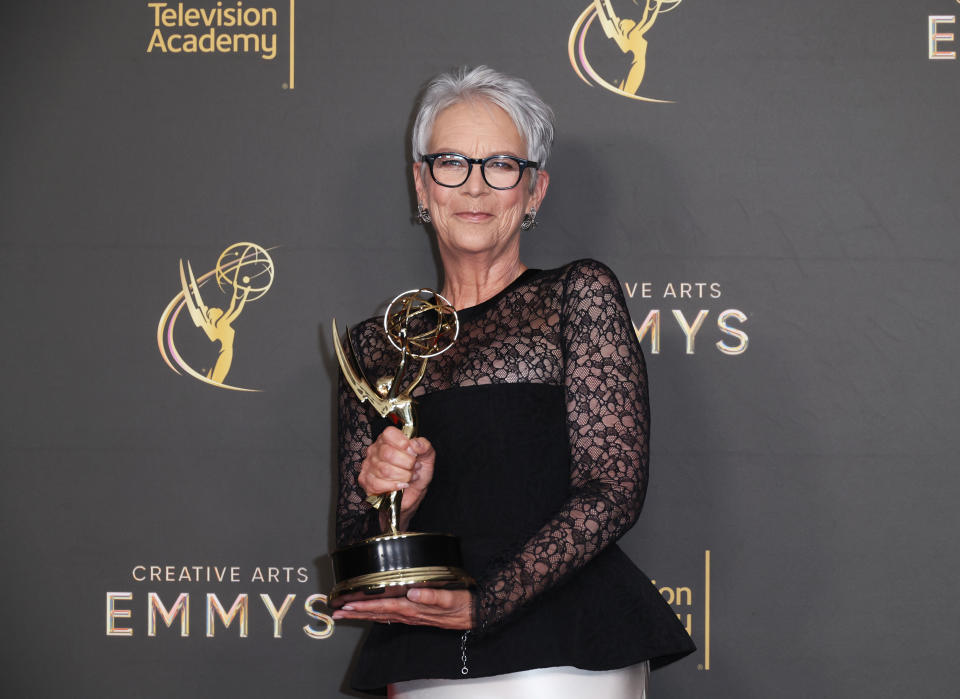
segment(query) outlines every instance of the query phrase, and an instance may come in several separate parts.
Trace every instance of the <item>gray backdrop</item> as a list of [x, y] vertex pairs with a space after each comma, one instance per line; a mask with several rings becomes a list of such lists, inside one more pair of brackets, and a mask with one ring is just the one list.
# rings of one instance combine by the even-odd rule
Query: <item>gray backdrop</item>
[[[290, 2], [245, 2], [243, 8], [276, 8], [276, 54], [147, 52], [155, 26], [147, 1], [4, 2], [0, 27], [2, 95], [2, 447], [2, 695], [13, 697], [181, 697], [338, 696], [363, 627], [340, 623], [327, 639], [308, 638], [303, 599], [330, 587], [324, 556], [331, 546], [333, 399], [329, 319], [356, 323], [401, 289], [437, 282], [429, 236], [412, 219], [407, 133], [414, 96], [426, 78], [453, 65], [486, 63], [529, 79], [558, 113], [558, 135], [541, 225], [525, 236], [524, 262], [544, 268], [589, 255], [609, 263], [625, 284], [635, 323], [660, 310], [660, 352], [645, 338], [653, 409], [652, 477], [644, 514], [622, 545], [664, 591], [701, 650], [653, 676], [654, 697], [940, 697], [953, 694], [957, 643], [954, 557], [958, 384], [951, 355], [956, 343], [959, 61], [928, 58], [929, 15], [960, 15], [953, 0], [786, 3], [685, 0], [651, 27], [642, 95], [675, 100], [671, 105], [638, 102], [581, 81], [567, 55], [568, 36], [589, 0], [306, 2], [295, 5], [295, 82], [290, 90]], [[263, 392], [231, 392], [170, 371], [158, 350], [157, 327], [165, 307], [181, 290], [179, 260], [205, 274], [226, 247], [244, 240], [272, 249], [274, 286], [236, 319], [235, 355], [228, 382]], [[235, 566], [239, 580], [138, 581], [140, 566]], [[190, 636], [160, 623], [155, 638], [147, 635], [149, 593], [168, 605], [190, 593]], [[228, 608], [240, 593], [249, 595], [249, 635], [241, 639], [237, 622], [204, 635], [208, 593]], [[174, 328], [178, 350], [201, 373], [217, 351], [183, 311]], [[595, 70], [614, 83], [628, 61], [593, 23], [584, 47]], [[739, 343], [716, 324], [728, 308], [747, 317], [729, 324], [750, 337], [745, 352], [728, 356], [715, 345]], [[259, 594], [296, 595], [278, 638]], [[130, 592], [113, 623], [133, 636], [107, 635], [107, 593]], [[708, 311], [690, 355], [674, 311], [689, 321]], [[706, 283], [704, 298], [680, 298], [680, 284]], [[212, 282], [201, 289], [208, 305], [225, 303]], [[613, 3], [624, 17], [640, 15], [630, 2]]]

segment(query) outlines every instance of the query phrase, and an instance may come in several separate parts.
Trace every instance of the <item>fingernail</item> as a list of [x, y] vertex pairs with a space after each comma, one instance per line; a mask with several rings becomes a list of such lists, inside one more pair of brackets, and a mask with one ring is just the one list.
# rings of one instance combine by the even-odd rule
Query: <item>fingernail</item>
[[407, 593], [407, 597], [412, 601], [418, 601], [421, 596], [421, 591], [416, 588], [412, 588]]
[[344, 618], [344, 616], [341, 611], [336, 611], [332, 614], [332, 618], [336, 620]]
[[419, 480], [421, 478], [420, 477], [419, 473], [415, 473], [411, 478], [411, 482], [415, 482]]
[[403, 482], [399, 482], [395, 485], [397, 489], [404, 489], [408, 487], [409, 487], [409, 483]]
[[340, 608], [343, 610], [349, 611], [353, 611], [354, 607], [352, 605], [346, 604], [348, 605], [344, 605]]
[[406, 450], [409, 455], [416, 456], [416, 452], [410, 447], [406, 447], [408, 448]]

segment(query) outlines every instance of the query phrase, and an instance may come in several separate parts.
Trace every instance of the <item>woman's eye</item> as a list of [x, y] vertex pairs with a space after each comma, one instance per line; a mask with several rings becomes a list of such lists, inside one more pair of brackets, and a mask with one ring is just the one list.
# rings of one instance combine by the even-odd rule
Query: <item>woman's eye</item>
[[441, 168], [451, 170], [465, 167], [465, 163], [463, 160], [455, 158], [447, 158], [445, 159], [438, 159], [436, 162]]
[[517, 169], [518, 165], [515, 161], [508, 159], [498, 159], [496, 160], [488, 161], [486, 167], [503, 171], [513, 171]]

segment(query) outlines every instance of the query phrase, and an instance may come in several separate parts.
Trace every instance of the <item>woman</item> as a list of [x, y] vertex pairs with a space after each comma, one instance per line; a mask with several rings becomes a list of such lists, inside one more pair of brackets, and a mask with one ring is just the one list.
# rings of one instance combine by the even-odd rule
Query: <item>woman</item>
[[[550, 182], [545, 166], [553, 136], [552, 112], [524, 81], [481, 67], [438, 76], [427, 86], [413, 130], [414, 179], [420, 220], [433, 226], [443, 267], [442, 294], [457, 308], [462, 330], [453, 348], [431, 361], [416, 391], [420, 437], [408, 440], [394, 427], [384, 427], [361, 407], [340, 379], [340, 487], [337, 542], [342, 546], [381, 532], [384, 523], [364, 497], [403, 488], [400, 527], [421, 531], [444, 531], [460, 536], [466, 567], [479, 583], [474, 590], [410, 590], [406, 597], [349, 603], [333, 618], [376, 620], [352, 676], [355, 689], [372, 690], [389, 684], [392, 697], [579, 696], [586, 690], [611, 698], [642, 696], [649, 661], [664, 663], [693, 651], [693, 645], [666, 602], [614, 543], [637, 519], [646, 489], [648, 421], [645, 367], [617, 279], [603, 264], [585, 259], [551, 271], [528, 269], [519, 258], [519, 234], [533, 226]], [[367, 377], [394, 373], [397, 358], [376, 318], [355, 327], [352, 338]]]

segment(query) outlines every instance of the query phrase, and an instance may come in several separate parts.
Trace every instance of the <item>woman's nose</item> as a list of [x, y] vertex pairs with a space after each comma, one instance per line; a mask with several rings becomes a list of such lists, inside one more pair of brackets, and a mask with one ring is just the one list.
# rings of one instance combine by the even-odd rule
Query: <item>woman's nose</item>
[[466, 181], [462, 186], [471, 194], [476, 195], [485, 193], [489, 188], [482, 176], [482, 166], [474, 164], [470, 172]]

